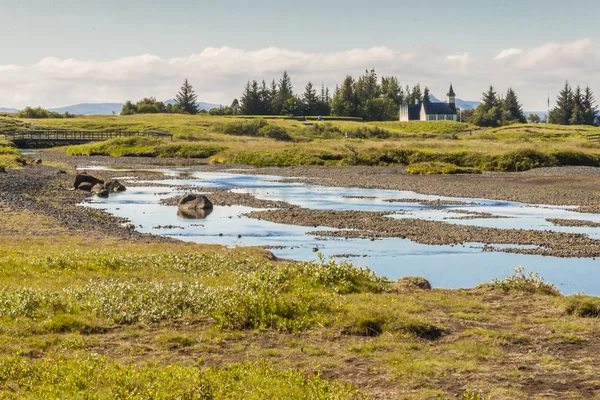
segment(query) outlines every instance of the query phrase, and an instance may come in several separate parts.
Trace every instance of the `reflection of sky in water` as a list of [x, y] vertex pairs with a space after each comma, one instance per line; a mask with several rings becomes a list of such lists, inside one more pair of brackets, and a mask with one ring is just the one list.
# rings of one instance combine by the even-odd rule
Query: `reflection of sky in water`
[[[514, 268], [522, 266], [531, 271], [537, 271], [548, 280], [557, 284], [564, 293], [584, 292], [600, 295], [600, 263], [590, 259], [570, 259], [514, 254], [481, 252], [482, 244], [451, 246], [429, 246], [401, 239], [378, 240], [331, 238], [326, 240], [305, 234], [309, 231], [330, 229], [288, 225], [247, 218], [241, 215], [257, 209], [241, 206], [217, 207], [204, 219], [185, 219], [177, 215], [177, 208], [159, 205], [158, 200], [183, 193], [167, 187], [153, 187], [149, 181], [147, 187], [130, 187], [127, 192], [104, 199], [94, 198], [89, 206], [105, 210], [117, 216], [128, 218], [140, 232], [157, 234], [191, 242], [220, 244], [230, 246], [275, 246], [273, 252], [277, 257], [304, 260], [316, 260], [315, 247], [326, 256], [347, 255], [349, 260], [357, 265], [369, 267], [379, 274], [391, 279], [411, 275], [425, 276], [434, 286], [451, 288], [468, 287], [512, 274]], [[273, 176], [257, 176], [241, 174], [202, 172], [186, 169], [164, 169], [166, 175], [177, 177], [184, 171], [188, 179], [165, 180], [156, 182], [174, 185], [194, 185], [199, 187], [236, 188], [235, 192], [248, 193], [262, 199], [279, 200], [310, 209], [318, 209], [402, 212], [407, 214], [393, 214], [392, 218], [418, 218], [458, 224], [484, 226], [505, 229], [532, 229], [579, 233], [585, 233], [595, 238], [600, 238], [600, 228], [557, 227], [546, 221], [547, 218], [578, 219], [600, 222], [600, 215], [575, 213], [566, 207], [536, 206], [512, 202], [481, 199], [465, 199], [425, 195], [404, 191], [338, 188], [301, 184]], [[457, 200], [477, 204], [473, 205], [446, 205], [436, 208], [416, 203], [384, 202], [385, 199]], [[457, 219], [468, 215], [446, 212], [453, 209], [490, 213], [511, 218], [462, 220]], [[343, 196], [367, 196], [376, 198], [356, 199]], [[171, 225], [178, 228], [154, 229], [158, 227]]]

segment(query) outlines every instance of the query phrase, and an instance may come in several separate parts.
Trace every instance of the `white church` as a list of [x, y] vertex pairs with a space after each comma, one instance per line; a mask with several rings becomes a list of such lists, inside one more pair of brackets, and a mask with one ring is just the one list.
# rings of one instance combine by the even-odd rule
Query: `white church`
[[447, 98], [447, 103], [426, 103], [401, 105], [399, 119], [401, 121], [438, 121], [442, 120], [451, 121], [457, 121], [456, 96], [451, 83]]

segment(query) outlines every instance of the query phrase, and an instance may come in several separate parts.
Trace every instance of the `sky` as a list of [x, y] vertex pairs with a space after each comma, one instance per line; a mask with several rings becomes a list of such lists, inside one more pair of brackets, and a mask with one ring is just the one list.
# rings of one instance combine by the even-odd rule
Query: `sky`
[[189, 78], [202, 101], [226, 105], [239, 95], [248, 79], [278, 79], [285, 69], [290, 73], [296, 92], [301, 92], [308, 81], [333, 88], [348, 74], [356, 77], [366, 69], [375, 68], [379, 76], [396, 75], [403, 84], [428, 86], [436, 97], [443, 98], [451, 81], [459, 98], [476, 101], [491, 83], [500, 93], [513, 86], [528, 111], [546, 110], [548, 95], [553, 102], [565, 80], [600, 91], [600, 76], [597, 72], [600, 58], [600, 27], [596, 1], [514, 0], [403, 1], [307, 0], [302, 1], [240, 0], [216, 1], [180, 0], [176, 2], [128, 0], [0, 0], [0, 107], [44, 106], [56, 107], [85, 102], [122, 102], [150, 96], [165, 100], [173, 97], [184, 78]]

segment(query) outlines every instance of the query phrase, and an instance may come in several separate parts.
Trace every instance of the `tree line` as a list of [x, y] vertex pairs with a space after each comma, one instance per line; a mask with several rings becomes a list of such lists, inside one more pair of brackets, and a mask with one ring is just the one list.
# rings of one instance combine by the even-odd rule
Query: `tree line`
[[410, 103], [431, 101], [428, 87], [422, 90], [420, 85], [402, 87], [396, 77], [383, 77], [379, 80], [376, 73], [373, 69], [356, 79], [348, 75], [340, 85], [336, 85], [335, 91], [331, 94], [330, 89], [321, 84], [320, 92], [311, 81], [307, 83], [302, 94], [295, 94], [289, 74], [285, 70], [279, 81], [272, 80], [268, 85], [264, 79], [260, 84], [257, 80], [248, 81], [239, 100], [235, 99], [231, 106], [209, 110], [212, 115], [270, 115], [325, 116], [357, 117], [372, 121], [383, 120], [394, 120], [398, 118], [400, 105]]
[[582, 90], [579, 85], [573, 90], [567, 80], [563, 88], [558, 95], [556, 107], [551, 110], [548, 117], [549, 122], [554, 124], [569, 125], [595, 125], [598, 121], [598, 111], [592, 90], [588, 87]]

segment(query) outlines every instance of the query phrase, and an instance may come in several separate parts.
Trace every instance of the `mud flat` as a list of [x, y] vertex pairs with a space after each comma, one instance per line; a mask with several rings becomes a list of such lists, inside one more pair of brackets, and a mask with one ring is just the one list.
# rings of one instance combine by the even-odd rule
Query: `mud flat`
[[428, 245], [462, 245], [467, 243], [476, 242], [488, 245], [504, 245], [515, 246], [504, 249], [489, 248], [498, 251], [559, 257], [579, 257], [592, 258], [600, 256], [600, 241], [591, 239], [585, 235], [546, 231], [510, 229], [499, 229], [462, 225], [449, 224], [444, 222], [407, 218], [395, 219], [386, 212], [342, 211], [296, 209], [294, 210], [275, 210], [250, 212], [247, 216], [278, 223], [306, 226], [325, 226], [337, 229], [339, 231], [316, 231], [309, 234], [334, 237], [359, 238], [401, 238]]

